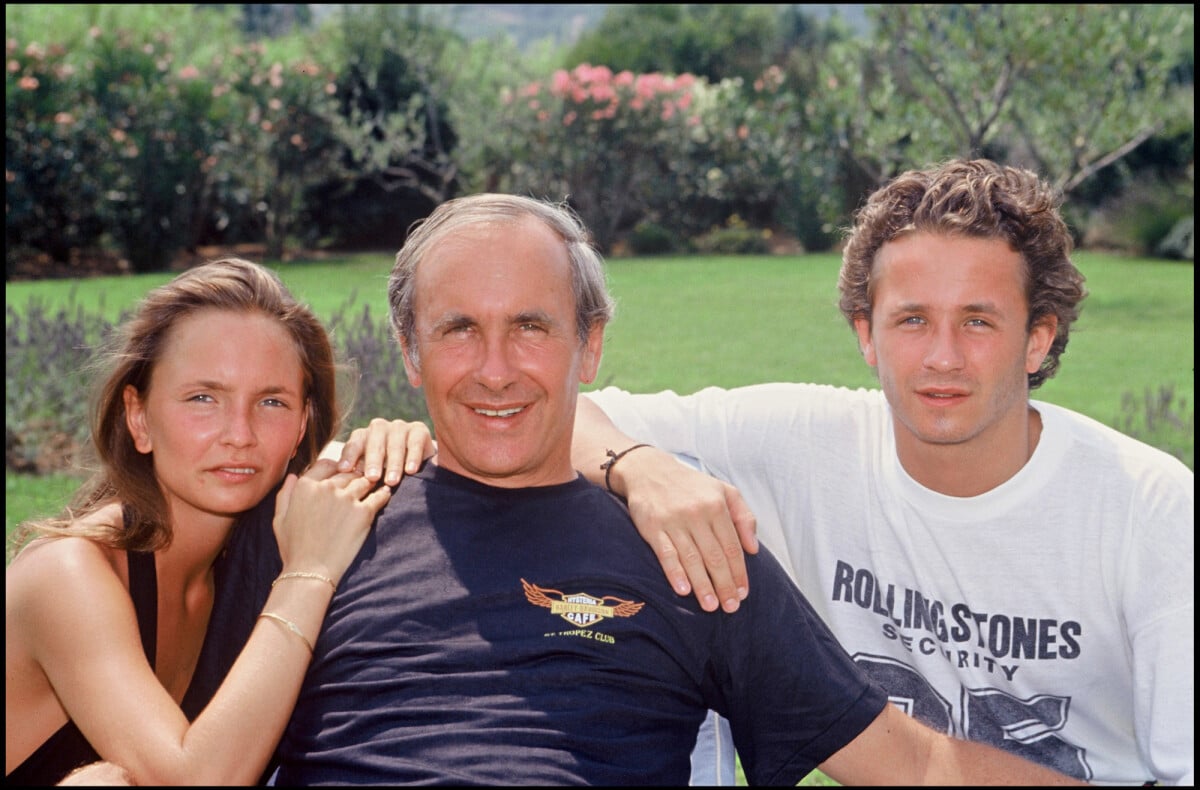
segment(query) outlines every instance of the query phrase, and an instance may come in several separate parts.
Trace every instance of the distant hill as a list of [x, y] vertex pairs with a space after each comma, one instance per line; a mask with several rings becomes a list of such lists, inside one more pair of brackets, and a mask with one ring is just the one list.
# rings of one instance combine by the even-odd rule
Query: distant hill
[[604, 15], [608, 4], [446, 4], [438, 6], [438, 12], [445, 14], [453, 27], [468, 38], [488, 38], [501, 33], [509, 34], [518, 45], [524, 47], [549, 38], [557, 45], [571, 44], [587, 29], [600, 21]]
[[[437, 7], [439, 12], [446, 14], [451, 26], [469, 38], [488, 38], [499, 33], [507, 33], [522, 47], [550, 38], [557, 45], [569, 45], [579, 38], [581, 34], [601, 20], [610, 4], [445, 4]], [[869, 25], [863, 4], [803, 4], [805, 11], [819, 19], [835, 14], [841, 15], [856, 31], [864, 32]]]

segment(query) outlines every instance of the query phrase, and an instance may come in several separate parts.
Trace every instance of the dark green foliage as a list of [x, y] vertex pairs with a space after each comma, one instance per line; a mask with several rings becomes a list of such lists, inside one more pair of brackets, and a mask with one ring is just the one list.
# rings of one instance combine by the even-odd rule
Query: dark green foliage
[[629, 252], [634, 255], [655, 255], [666, 254], [680, 251], [683, 246], [678, 237], [668, 229], [659, 224], [648, 221], [644, 221], [637, 224], [630, 233], [628, 239]]
[[760, 228], [749, 227], [735, 217], [724, 227], [715, 228], [695, 239], [694, 243], [698, 251], [707, 254], [723, 255], [736, 254], [764, 254], [769, 252], [769, 233]]

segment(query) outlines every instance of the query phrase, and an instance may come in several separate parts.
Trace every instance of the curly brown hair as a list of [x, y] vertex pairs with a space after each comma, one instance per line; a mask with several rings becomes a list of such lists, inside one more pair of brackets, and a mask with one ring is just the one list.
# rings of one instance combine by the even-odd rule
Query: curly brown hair
[[1057, 372], [1060, 357], [1067, 345], [1071, 325], [1079, 316], [1080, 304], [1087, 294], [1082, 274], [1071, 261], [1072, 236], [1059, 211], [1062, 196], [1029, 170], [1000, 165], [987, 159], [953, 160], [928, 169], [907, 171], [873, 193], [855, 215], [853, 227], [849, 231], [838, 282], [840, 310], [852, 327], [856, 317], [871, 320], [874, 284], [871, 275], [879, 248], [903, 233], [918, 232], [1005, 240], [1025, 261], [1026, 296], [1029, 307], [1028, 330], [1050, 315], [1057, 317], [1056, 336], [1039, 370], [1029, 374], [1029, 386], [1032, 391]]

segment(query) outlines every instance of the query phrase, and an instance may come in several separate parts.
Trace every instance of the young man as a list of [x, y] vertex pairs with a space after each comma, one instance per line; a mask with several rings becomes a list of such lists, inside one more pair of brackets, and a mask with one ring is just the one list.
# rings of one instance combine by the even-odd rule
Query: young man
[[[752, 552], [754, 525], [859, 667], [884, 687], [894, 703], [940, 732], [996, 746], [1080, 779], [1113, 783], [1194, 782], [1194, 475], [1170, 456], [1061, 407], [1029, 399], [1029, 393], [1055, 372], [1084, 292], [1082, 276], [1070, 262], [1071, 239], [1052, 192], [1030, 172], [976, 159], [905, 173], [875, 193], [857, 215], [839, 280], [841, 309], [854, 330], [865, 361], [877, 370], [881, 392], [782, 382], [729, 390], [634, 395], [609, 388], [581, 399], [575, 435], [575, 466], [628, 499], [631, 514], [680, 591], [687, 592], [689, 579], [707, 609], [735, 610], [748, 591], [736, 534]], [[649, 442], [602, 469], [607, 452]], [[688, 458], [720, 482], [677, 462], [672, 453]]]
[[[437, 456], [400, 485], [335, 595], [293, 718], [280, 747], [279, 785], [442, 782], [506, 784], [683, 784], [697, 729], [710, 708], [728, 717], [750, 782], [794, 784], [818, 765], [842, 783], [990, 782], [1045, 783], [1062, 777], [1001, 752], [936, 733], [896, 709], [835, 642], [768, 551], [747, 559], [747, 572], [759, 593], [734, 616], [704, 612], [694, 599], [675, 596], [618, 500], [581, 477], [571, 464], [571, 441], [579, 385], [595, 378], [611, 308], [600, 259], [574, 215], [558, 206], [511, 195], [477, 195], [445, 203], [414, 231], [397, 257], [389, 288], [392, 317], [411, 383], [423, 388], [438, 439]], [[243, 599], [260, 597], [274, 574], [269, 530], [249, 522], [237, 537], [266, 551], [251, 565]]]

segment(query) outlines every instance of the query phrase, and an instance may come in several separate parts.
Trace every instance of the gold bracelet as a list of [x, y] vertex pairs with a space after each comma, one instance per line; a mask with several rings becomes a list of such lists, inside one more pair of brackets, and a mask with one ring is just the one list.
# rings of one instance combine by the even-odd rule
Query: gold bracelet
[[281, 623], [299, 638], [307, 648], [310, 655], [313, 653], [313, 645], [300, 629], [295, 623], [277, 614], [270, 612], [262, 612], [258, 618], [267, 618]]
[[272, 590], [278, 582], [287, 579], [312, 579], [322, 581], [328, 584], [336, 593], [336, 583], [329, 577], [318, 573], [299, 571], [280, 574], [272, 583]]

